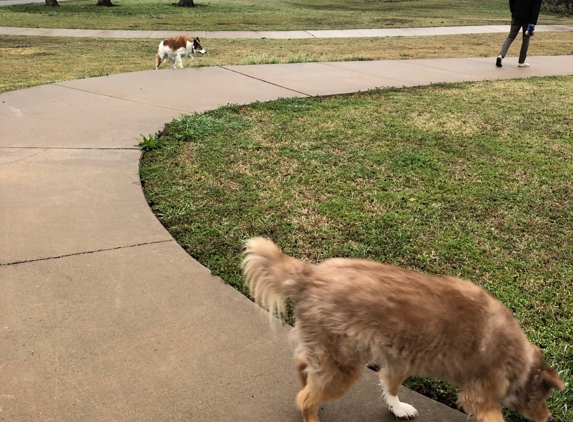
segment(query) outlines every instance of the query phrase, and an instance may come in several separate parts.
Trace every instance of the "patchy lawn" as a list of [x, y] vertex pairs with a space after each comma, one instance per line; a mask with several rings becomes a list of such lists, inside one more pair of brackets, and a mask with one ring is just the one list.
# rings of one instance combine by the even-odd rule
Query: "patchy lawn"
[[[244, 292], [240, 270], [242, 241], [258, 235], [272, 237], [287, 253], [315, 263], [334, 256], [367, 258], [430, 273], [454, 275], [474, 281], [494, 294], [514, 312], [531, 341], [540, 347], [568, 385], [573, 381], [573, 134], [573, 76], [382, 90], [326, 98], [288, 99], [245, 106], [228, 106], [208, 113], [183, 117], [168, 124], [142, 157], [140, 169], [145, 195], [158, 218], [187, 252], [239, 290]], [[451, 405], [454, 399], [450, 386], [432, 380], [412, 379], [408, 386]], [[554, 392], [550, 404], [556, 422], [570, 422], [573, 391]], [[507, 420], [512, 422], [524, 420], [512, 413]]]
[[[95, 7], [96, 0], [74, 0], [60, 3], [60, 7], [49, 7], [42, 4], [31, 4], [1, 7], [0, 12], [2, 26], [59, 28], [122, 29], [173, 30], [295, 30], [412, 27], [509, 24], [510, 16], [507, 0], [416, 0], [373, 1], [369, 0], [293, 0], [289, 1], [273, 0], [196, 0], [196, 8], [182, 8], [170, 6], [175, 0], [112, 0], [118, 7]], [[542, 13], [539, 24], [573, 23], [573, 17], [567, 18], [548, 13]]]

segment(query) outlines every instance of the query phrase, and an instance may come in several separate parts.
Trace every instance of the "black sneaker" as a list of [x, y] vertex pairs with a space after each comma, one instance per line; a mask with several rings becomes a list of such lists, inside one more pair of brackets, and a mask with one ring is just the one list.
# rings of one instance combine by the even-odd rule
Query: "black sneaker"
[[496, 66], [498, 67], [502, 67], [502, 59], [501, 57], [497, 57], [496, 60]]

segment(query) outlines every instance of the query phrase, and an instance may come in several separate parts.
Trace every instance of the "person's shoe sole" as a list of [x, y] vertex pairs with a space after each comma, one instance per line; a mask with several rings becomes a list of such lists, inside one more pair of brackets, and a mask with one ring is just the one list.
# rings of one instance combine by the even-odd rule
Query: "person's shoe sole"
[[531, 66], [527, 63], [520, 63], [519, 62], [518, 67], [529, 67]]
[[502, 67], [502, 59], [499, 57], [497, 57], [496, 62], [496, 66], [498, 67]]

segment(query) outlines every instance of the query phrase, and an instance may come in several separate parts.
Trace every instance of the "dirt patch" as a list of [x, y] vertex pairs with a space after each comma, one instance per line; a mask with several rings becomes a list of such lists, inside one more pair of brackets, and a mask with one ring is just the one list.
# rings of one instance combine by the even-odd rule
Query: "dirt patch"
[[378, 23], [393, 25], [405, 25], [413, 22], [415, 21], [411, 19], [393, 18], [376, 18], [378, 19], [373, 19], [373, 22]]

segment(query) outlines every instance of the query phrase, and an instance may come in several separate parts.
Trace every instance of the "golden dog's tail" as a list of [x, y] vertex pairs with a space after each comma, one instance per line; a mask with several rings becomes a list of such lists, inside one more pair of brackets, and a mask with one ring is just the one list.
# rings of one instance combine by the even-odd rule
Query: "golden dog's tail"
[[284, 315], [286, 310], [285, 303], [286, 297], [293, 298], [300, 289], [298, 285], [299, 274], [306, 265], [310, 265], [282, 253], [278, 247], [270, 240], [260, 237], [247, 240], [245, 250], [245, 257], [242, 263], [243, 272], [250, 294], [256, 302], [267, 308], [272, 315]]

